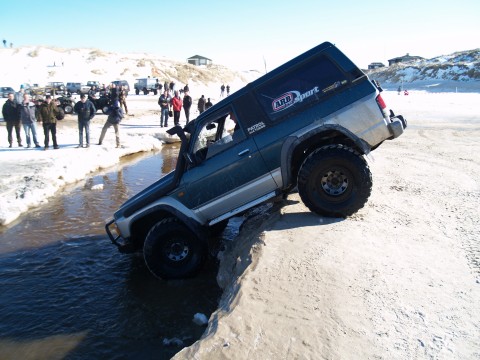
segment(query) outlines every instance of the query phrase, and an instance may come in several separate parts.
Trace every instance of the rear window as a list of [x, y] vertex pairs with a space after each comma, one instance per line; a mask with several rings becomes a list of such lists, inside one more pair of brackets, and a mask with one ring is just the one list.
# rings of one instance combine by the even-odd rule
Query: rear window
[[324, 56], [320, 56], [306, 64], [303, 64], [296, 69], [267, 83], [257, 89], [257, 97], [262, 107], [271, 120], [275, 121], [288, 115], [305, 106], [311, 105], [319, 101], [330, 94], [335, 90], [347, 84], [347, 75], [338, 68], [331, 60]]

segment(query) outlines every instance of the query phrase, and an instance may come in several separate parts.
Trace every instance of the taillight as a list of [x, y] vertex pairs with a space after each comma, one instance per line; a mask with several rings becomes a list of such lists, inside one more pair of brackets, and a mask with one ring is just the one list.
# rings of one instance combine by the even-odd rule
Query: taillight
[[384, 116], [384, 117], [388, 117], [388, 113], [386, 109], [386, 104], [384, 100], [383, 99], [380, 94], [376, 97], [376, 101], [381, 111]]
[[376, 97], [376, 99], [377, 103], [382, 111], [386, 109], [386, 105], [383, 99], [380, 94]]

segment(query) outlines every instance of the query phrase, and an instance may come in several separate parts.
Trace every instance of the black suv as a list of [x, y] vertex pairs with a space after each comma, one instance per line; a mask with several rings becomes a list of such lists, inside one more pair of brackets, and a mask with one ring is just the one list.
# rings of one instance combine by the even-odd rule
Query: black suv
[[364, 156], [375, 149], [386, 140], [400, 136], [406, 127], [406, 119], [387, 110], [378, 82], [373, 81], [332, 44], [325, 42], [261, 77], [210, 108], [183, 128], [177, 126], [169, 130], [169, 134], [177, 134], [182, 141], [176, 169], [124, 203], [105, 226], [112, 243], [124, 252], [142, 249], [146, 265], [155, 276], [163, 278], [177, 278], [191, 275], [199, 269], [207, 253], [207, 238], [225, 226], [229, 218], [277, 196], [284, 196], [297, 187], [302, 200], [310, 210], [322, 216], [345, 217], [353, 214], [367, 203], [372, 187], [372, 176]]

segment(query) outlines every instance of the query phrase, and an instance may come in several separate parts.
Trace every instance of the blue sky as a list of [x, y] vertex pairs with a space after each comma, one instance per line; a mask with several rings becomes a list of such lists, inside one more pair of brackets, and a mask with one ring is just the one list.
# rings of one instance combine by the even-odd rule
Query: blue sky
[[44, 45], [68, 48], [84, 47], [116, 52], [142, 52], [166, 56], [179, 60], [198, 54], [230, 67], [244, 69], [263, 69], [265, 62], [269, 70], [324, 41], [329, 41], [335, 44], [363, 69], [371, 62], [381, 61], [388, 65], [387, 60], [407, 53], [427, 58], [480, 47], [480, 0], [437, 1], [407, 0], [400, 1], [376, 0], [355, 1], [351, 0], [335, 1], [309, 0], [286, 1], [282, 0], [202, 1], [185, 0], [181, 1], [142, 0], [138, 1], [78, 1], [58, 0], [36, 1], [25, 0], [3, 3], [0, 15], [0, 37], [15, 47], [27, 45]]

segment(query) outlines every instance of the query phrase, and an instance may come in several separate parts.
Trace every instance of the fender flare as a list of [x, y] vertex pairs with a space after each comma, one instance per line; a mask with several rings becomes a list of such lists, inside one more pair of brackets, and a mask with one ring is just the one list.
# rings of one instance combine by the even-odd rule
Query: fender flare
[[[199, 219], [190, 211], [192, 216], [181, 211], [173, 205], [167, 204], [156, 204], [142, 212], [135, 214], [132, 218], [130, 222], [130, 232], [133, 225], [138, 221], [148, 216], [153, 213], [158, 212], [168, 213], [177, 218], [194, 234], [202, 241], [207, 241], [208, 237], [208, 232], [207, 227], [201, 224]], [[161, 219], [157, 220], [160, 221]]]
[[283, 188], [286, 189], [292, 184], [291, 177], [292, 179], [292, 158], [296, 148], [309, 139], [322, 133], [333, 131], [341, 133], [352, 141], [362, 154], [368, 155], [371, 150], [367, 142], [360, 138], [349, 130], [337, 124], [326, 124], [299, 135], [292, 135], [286, 138], [282, 146], [281, 153], [281, 173]]

